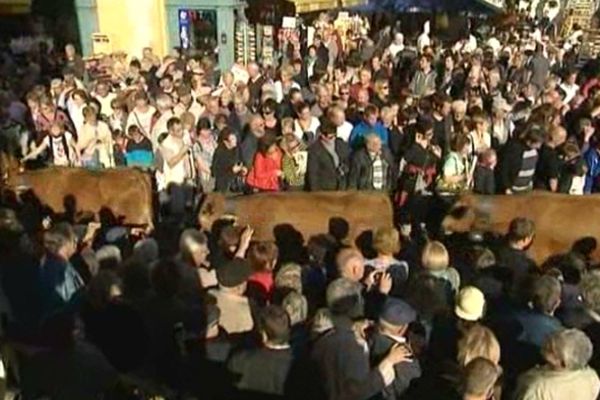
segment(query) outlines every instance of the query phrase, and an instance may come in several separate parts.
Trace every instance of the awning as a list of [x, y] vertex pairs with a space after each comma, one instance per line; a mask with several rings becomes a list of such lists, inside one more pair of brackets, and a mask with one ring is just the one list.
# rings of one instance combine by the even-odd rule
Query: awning
[[379, 9], [402, 13], [419, 12], [464, 12], [464, 11], [476, 13], [497, 12], [501, 12], [504, 8], [505, 0], [372, 0], [372, 4]]
[[506, 8], [506, 1], [504, 0], [475, 0], [476, 2], [485, 7], [487, 7], [497, 12], [503, 12]]
[[366, 0], [341, 0], [341, 7], [346, 8], [357, 7], [366, 5], [370, 1]]
[[306, 13], [318, 11], [323, 11], [335, 9], [339, 7], [344, 8], [355, 7], [361, 5], [367, 4], [369, 0], [291, 0], [295, 5], [297, 14]]
[[32, 0], [0, 0], [0, 15], [9, 15], [22, 14], [26, 14], [31, 12], [31, 6]]

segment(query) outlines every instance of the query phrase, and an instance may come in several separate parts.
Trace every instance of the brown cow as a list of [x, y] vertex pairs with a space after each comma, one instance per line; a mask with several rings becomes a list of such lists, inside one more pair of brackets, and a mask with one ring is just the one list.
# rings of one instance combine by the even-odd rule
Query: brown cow
[[392, 226], [393, 222], [392, 204], [388, 196], [384, 194], [365, 192], [290, 192], [286, 193], [264, 193], [247, 196], [237, 196], [229, 197], [219, 194], [208, 194], [202, 204], [199, 215], [200, 226], [209, 230], [215, 221], [228, 215], [236, 216], [239, 225], [249, 225], [255, 229], [254, 237], [258, 240], [275, 240], [275, 230], [277, 226], [290, 225], [307, 239], [311, 236], [329, 232], [331, 223], [346, 221], [349, 226], [347, 239], [353, 243], [361, 233], [379, 228]]
[[3, 188], [19, 192], [31, 190], [43, 205], [47, 206], [55, 213], [65, 212], [65, 200], [71, 197], [78, 212], [90, 212], [97, 215], [103, 209], [108, 211], [125, 225], [144, 227], [150, 231], [153, 227], [154, 212], [153, 207], [153, 190], [151, 176], [137, 169], [109, 169], [98, 171], [92, 171], [80, 168], [53, 167], [36, 170], [21, 171], [15, 170], [15, 164], [4, 155], [3, 163]]
[[[536, 235], [532, 246], [529, 251], [531, 257], [541, 265], [549, 256], [569, 251], [574, 243], [580, 239], [592, 237], [596, 239], [600, 238], [600, 226], [595, 218], [600, 218], [600, 196], [576, 196], [557, 194], [546, 192], [535, 192], [529, 195], [515, 196], [488, 196], [466, 195], [462, 197], [454, 204], [449, 213], [442, 222], [442, 228], [447, 232], [468, 232], [472, 230], [489, 231], [503, 234], [507, 232], [510, 221], [517, 217], [524, 217], [533, 220], [536, 226]], [[599, 261], [600, 252], [596, 252], [593, 257]]]

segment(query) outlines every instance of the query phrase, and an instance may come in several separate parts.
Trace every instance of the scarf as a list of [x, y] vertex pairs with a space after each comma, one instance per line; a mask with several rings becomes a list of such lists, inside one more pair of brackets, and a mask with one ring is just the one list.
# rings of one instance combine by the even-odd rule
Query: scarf
[[335, 167], [338, 168], [340, 161], [339, 156], [336, 151], [335, 146], [335, 140], [330, 141], [326, 140], [321, 140], [321, 142], [326, 151], [329, 153], [333, 160]]

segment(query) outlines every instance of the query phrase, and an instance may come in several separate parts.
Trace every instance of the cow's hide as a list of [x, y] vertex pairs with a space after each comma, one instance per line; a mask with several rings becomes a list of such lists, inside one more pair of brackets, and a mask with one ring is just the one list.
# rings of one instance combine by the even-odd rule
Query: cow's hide
[[292, 192], [290, 193], [264, 193], [248, 196], [237, 196], [229, 197], [219, 194], [208, 194], [204, 200], [199, 213], [199, 221], [202, 227], [210, 229], [214, 222], [226, 216], [235, 216], [239, 225], [249, 225], [255, 229], [255, 239], [260, 240], [275, 240], [285, 233], [299, 232], [305, 240], [312, 236], [330, 232], [339, 237], [344, 235], [349, 242], [354, 242], [361, 234], [382, 227], [393, 226], [393, 208], [389, 197], [385, 194], [364, 192]]
[[[467, 195], [462, 197], [456, 202], [442, 222], [442, 228], [449, 232], [467, 232], [472, 230], [487, 231], [503, 234], [507, 232], [509, 224], [514, 218], [523, 217], [533, 220], [536, 227], [535, 239], [529, 251], [531, 256], [539, 263], [544, 262], [549, 256], [569, 251], [574, 244], [584, 239], [600, 239], [600, 226], [597, 222], [600, 217], [600, 196], [577, 196], [554, 194], [547, 192], [536, 192], [526, 195], [510, 195], [487, 196]], [[594, 256], [598, 261], [600, 254], [597, 250]]]
[[4, 185], [4, 189], [19, 192], [28, 192], [33, 194], [39, 203], [56, 213], [74, 212], [81, 213], [92, 213], [104, 220], [111, 219], [122, 224], [149, 228], [153, 228], [153, 187], [150, 175], [139, 170], [133, 169], [110, 169], [98, 171], [94, 171], [78, 168], [69, 168], [51, 167], [43, 169], [27, 171], [9, 176]]

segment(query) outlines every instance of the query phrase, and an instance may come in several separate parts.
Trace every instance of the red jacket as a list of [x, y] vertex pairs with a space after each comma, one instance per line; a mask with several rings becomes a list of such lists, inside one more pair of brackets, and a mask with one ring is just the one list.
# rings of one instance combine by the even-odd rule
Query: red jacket
[[251, 275], [248, 280], [248, 293], [254, 298], [262, 302], [267, 302], [271, 300], [272, 293], [274, 288], [274, 279], [272, 271], [263, 271], [261, 272], [256, 272]]
[[268, 155], [264, 155], [259, 152], [256, 153], [252, 167], [249, 172], [246, 181], [247, 184], [252, 187], [260, 190], [271, 191], [278, 191], [280, 188], [279, 178], [276, 172], [282, 169], [282, 154], [278, 149], [276, 153]]

